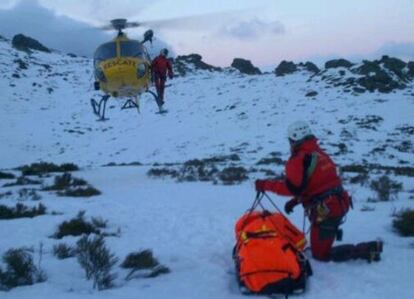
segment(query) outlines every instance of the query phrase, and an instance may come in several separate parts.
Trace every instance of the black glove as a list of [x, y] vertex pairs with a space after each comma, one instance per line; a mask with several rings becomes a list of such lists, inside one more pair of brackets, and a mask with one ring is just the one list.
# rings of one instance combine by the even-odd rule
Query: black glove
[[263, 180], [256, 180], [255, 183], [255, 188], [257, 192], [264, 192], [265, 190], [265, 182], [267, 181]]
[[292, 213], [295, 206], [298, 205], [299, 202], [298, 201], [296, 198], [292, 198], [292, 199], [286, 202], [284, 208], [285, 212], [288, 214]]

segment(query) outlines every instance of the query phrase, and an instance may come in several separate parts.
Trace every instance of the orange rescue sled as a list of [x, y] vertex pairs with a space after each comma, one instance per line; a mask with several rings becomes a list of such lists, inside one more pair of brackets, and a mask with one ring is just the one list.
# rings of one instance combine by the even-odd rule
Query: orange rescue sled
[[306, 239], [304, 233], [295, 227], [285, 216], [280, 213], [271, 213], [267, 211], [260, 212], [251, 210], [240, 218], [237, 222], [235, 227], [236, 241], [233, 256], [235, 262], [238, 281], [241, 289], [243, 293], [271, 294], [278, 293], [286, 294], [301, 293], [305, 290], [307, 277], [312, 273], [310, 265], [302, 253], [306, 243]]

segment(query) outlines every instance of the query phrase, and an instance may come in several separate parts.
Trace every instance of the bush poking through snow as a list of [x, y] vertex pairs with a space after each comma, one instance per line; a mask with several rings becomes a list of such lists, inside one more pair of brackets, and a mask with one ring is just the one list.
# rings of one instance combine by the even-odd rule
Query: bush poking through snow
[[368, 173], [364, 172], [362, 172], [355, 176], [351, 178], [350, 178], [349, 182], [353, 184], [359, 184], [363, 186], [366, 185], [369, 179], [369, 177]]
[[5, 197], [10, 197], [13, 193], [10, 191], [6, 191], [8, 192], [0, 193], [0, 199], [4, 198]]
[[0, 179], [14, 179], [15, 177], [15, 175], [11, 173], [7, 173], [3, 172], [0, 171]]
[[404, 209], [396, 214], [394, 219], [393, 222], [393, 226], [394, 228], [400, 235], [405, 237], [410, 236], [414, 236], [414, 210], [410, 209]]
[[99, 234], [101, 233], [100, 229], [95, 226], [94, 223], [85, 220], [84, 216], [85, 212], [81, 210], [76, 217], [68, 221], [65, 221], [59, 225], [57, 230], [53, 236], [55, 238], [60, 239], [66, 236], [79, 236], [83, 234], [89, 235], [90, 234]]
[[34, 180], [26, 177], [25, 176], [21, 176], [17, 178], [15, 182], [11, 183], [4, 184], [3, 188], [4, 187], [20, 186], [27, 185], [40, 185], [42, 182], [38, 180]]
[[35, 266], [32, 255], [28, 249], [22, 248], [17, 249], [11, 249], [6, 252], [3, 256], [3, 261], [6, 265], [6, 270], [4, 273], [0, 268], [0, 289], [8, 290], [18, 286], [29, 285], [46, 280], [46, 276], [43, 271], [39, 268]]
[[79, 188], [72, 189], [68, 189], [57, 193], [59, 196], [72, 197], [88, 197], [100, 195], [101, 193], [99, 190], [91, 186], [87, 186], [86, 188], [79, 187]]
[[43, 189], [45, 191], [58, 191], [58, 196], [81, 197], [88, 197], [102, 194], [101, 192], [92, 186], [88, 184], [85, 180], [78, 178], [72, 177], [71, 173], [64, 173], [64, 174], [56, 176], [54, 180], [54, 184]]
[[377, 199], [380, 201], [388, 201], [392, 199], [391, 196], [395, 196], [398, 192], [402, 190], [402, 184], [392, 180], [388, 177], [388, 176], [384, 175], [377, 180], [375, 180], [371, 181], [370, 187], [377, 193]]
[[34, 207], [30, 208], [20, 203], [17, 203], [15, 207], [9, 207], [4, 205], [0, 205], [0, 219], [8, 220], [12, 219], [21, 218], [31, 218], [42, 215], [46, 214], [46, 207], [42, 204], [41, 203], [36, 207]]
[[146, 278], [155, 277], [159, 275], [164, 274], [170, 273], [170, 269], [168, 267], [161, 265], [158, 261], [153, 255], [151, 250], [147, 249], [142, 251], [130, 253], [121, 264], [121, 267], [127, 269], [131, 269], [125, 279], [128, 280], [141, 277]]
[[221, 170], [216, 165], [222, 164], [228, 161], [237, 161], [241, 159], [235, 153], [234, 155], [213, 157], [205, 159], [195, 159], [186, 161], [179, 169], [169, 168], [153, 168], [148, 171], [146, 175], [153, 177], [164, 177], [168, 176], [175, 179], [179, 182], [208, 181], [215, 183], [219, 181], [227, 185], [239, 183], [248, 179], [247, 175], [248, 171], [242, 167], [233, 166], [227, 167]]
[[113, 287], [113, 282], [117, 275], [111, 273], [113, 267], [118, 261], [114, 254], [112, 254], [106, 246], [103, 236], [92, 236], [94, 237], [83, 236], [77, 243], [77, 258], [80, 265], [85, 271], [87, 280], [93, 280], [93, 289], [97, 288], [99, 290], [107, 289]]
[[220, 172], [218, 176], [219, 178], [224, 184], [229, 185], [233, 184], [240, 183], [248, 179], [247, 171], [245, 168], [241, 167], [228, 167], [226, 168], [225, 168]]
[[39, 163], [33, 163], [30, 165], [26, 165], [19, 167], [19, 170], [21, 170], [23, 175], [42, 175], [47, 173], [56, 172], [66, 172], [75, 171], [79, 170], [79, 168], [76, 164], [70, 163], [66, 163], [59, 165], [52, 163], [45, 162], [41, 162]]
[[77, 252], [75, 248], [68, 245], [64, 243], [62, 243], [55, 245], [53, 248], [53, 254], [59, 259], [64, 259], [68, 258], [75, 257]]
[[151, 177], [162, 177], [169, 176], [173, 178], [175, 178], [178, 176], [178, 172], [176, 170], [167, 168], [152, 168], [148, 170], [147, 175]]
[[19, 194], [18, 200], [24, 201], [27, 200], [39, 201], [42, 197], [36, 191], [36, 189], [30, 188], [23, 188], [19, 190], [18, 191], [18, 196]]
[[82, 179], [73, 178], [71, 174], [69, 173], [64, 173], [64, 174], [56, 176], [55, 176], [54, 180], [54, 184], [43, 189], [47, 191], [52, 190], [63, 190], [70, 187], [75, 186], [83, 186], [88, 185], [86, 181]]

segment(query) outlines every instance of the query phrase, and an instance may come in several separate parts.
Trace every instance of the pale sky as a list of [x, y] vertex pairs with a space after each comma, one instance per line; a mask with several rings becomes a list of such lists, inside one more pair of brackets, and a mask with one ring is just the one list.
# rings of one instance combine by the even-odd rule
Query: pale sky
[[[102, 25], [111, 19], [121, 17], [136, 21], [181, 17], [206, 14], [205, 16], [194, 18], [173, 24], [174, 28], [155, 28], [157, 39], [166, 42], [173, 51], [178, 54], [200, 53], [204, 61], [215, 65], [228, 66], [236, 56], [248, 59], [258, 66], [274, 65], [283, 60], [292, 60], [296, 62], [308, 60], [319, 62], [332, 58], [342, 57], [354, 60], [379, 58], [384, 54], [400, 57], [405, 60], [414, 60], [414, 0], [408, 0], [224, 0], [153, 0], [149, 1], [135, 0], [0, 0], [0, 34], [10, 37], [18, 31], [25, 31], [36, 38], [36, 33], [46, 39], [48, 29], [57, 38], [73, 38], [65, 48], [73, 47], [77, 48], [68, 52], [83, 51], [90, 54], [99, 42], [111, 37], [97, 31], [84, 32], [76, 29], [87, 25]], [[139, 37], [143, 31], [134, 30], [129, 31], [130, 37]], [[73, 28], [71, 33], [63, 33], [68, 27]], [[45, 22], [53, 26], [47, 29]]]

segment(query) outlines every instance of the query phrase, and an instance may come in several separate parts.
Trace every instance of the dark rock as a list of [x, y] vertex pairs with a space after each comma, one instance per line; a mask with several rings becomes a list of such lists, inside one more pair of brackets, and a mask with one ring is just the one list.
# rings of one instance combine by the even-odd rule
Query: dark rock
[[310, 62], [306, 62], [304, 65], [307, 71], [312, 72], [316, 74], [317, 72], [318, 74], [320, 70], [314, 63]]
[[363, 93], [367, 90], [366, 89], [358, 87], [354, 87], [353, 90], [354, 92], [359, 93]]
[[188, 72], [192, 70], [193, 69], [189, 67], [189, 65], [193, 65], [195, 69], [200, 70], [217, 71], [221, 71], [221, 68], [210, 65], [202, 61], [202, 56], [198, 54], [191, 54], [189, 55], [185, 55], [177, 56], [173, 61], [173, 65], [176, 73], [183, 76]]
[[383, 64], [385, 68], [391, 71], [397, 75], [400, 79], [404, 79], [403, 69], [405, 68], [407, 64], [403, 61], [397, 58], [387, 57], [389, 56], [383, 56], [379, 63], [382, 63]]
[[74, 58], [79, 57], [75, 54], [71, 53], [67, 53], [68, 56]]
[[342, 67], [349, 68], [353, 66], [353, 64], [347, 60], [343, 59], [334, 59], [336, 60], [331, 60], [326, 62], [325, 64], [325, 68], [327, 69], [331, 68], [335, 68]]
[[309, 92], [304, 96], [309, 97], [314, 97], [318, 95], [318, 92], [314, 91], [311, 91]]
[[386, 73], [386, 72], [382, 70], [374, 74], [373, 76], [368, 76], [360, 78], [357, 80], [358, 84], [365, 88], [366, 89], [371, 92], [378, 90], [379, 92], [388, 93], [394, 90], [395, 89], [400, 89], [405, 87], [405, 85], [399, 82], [393, 80], [391, 76]]
[[408, 69], [408, 75], [412, 77], [414, 77], [414, 61], [410, 61], [407, 65]]
[[13, 37], [12, 42], [12, 46], [18, 50], [29, 52], [32, 52], [29, 50], [36, 50], [49, 53], [51, 52], [49, 49], [36, 40], [26, 36], [22, 34], [18, 34]]
[[251, 61], [240, 58], [234, 58], [233, 63], [232, 61], [231, 67], [233, 67], [240, 71], [241, 73], [250, 75], [254, 75], [261, 74], [261, 73], [260, 69], [254, 66], [251, 62]]
[[295, 63], [288, 61], [282, 61], [277, 67], [275, 70], [276, 76], [283, 76], [289, 74], [291, 74], [297, 71], [297, 67]]
[[28, 67], [27, 63], [20, 59], [15, 59], [14, 62], [17, 63], [19, 68], [23, 70], [24, 69], [28, 69]]
[[356, 72], [362, 75], [369, 75], [373, 73], [378, 74], [376, 73], [382, 72], [382, 70], [378, 63], [365, 60], [364, 60], [362, 65], [356, 69]]
[[342, 77], [343, 76], [347, 73], [343, 70], [340, 70], [339, 73]]

